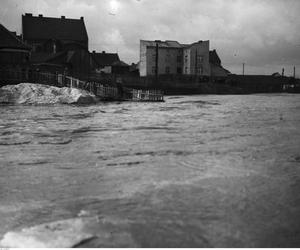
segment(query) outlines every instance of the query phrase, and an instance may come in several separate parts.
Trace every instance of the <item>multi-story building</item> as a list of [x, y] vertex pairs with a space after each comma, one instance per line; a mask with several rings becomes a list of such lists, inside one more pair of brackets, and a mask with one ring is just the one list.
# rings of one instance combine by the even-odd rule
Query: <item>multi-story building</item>
[[64, 50], [71, 44], [76, 44], [80, 45], [88, 50], [88, 36], [83, 17], [79, 19], [70, 19], [63, 16], [60, 18], [45, 17], [42, 15], [34, 16], [30, 13], [26, 13], [25, 15], [22, 15], [22, 33], [23, 41], [32, 47], [34, 52], [52, 53], [54, 54]]
[[32, 48], [32, 50], [30, 62], [32, 66], [38, 70], [41, 70], [49, 72], [66, 72], [73, 75], [78, 74], [78, 77], [87, 77], [97, 63], [88, 51], [88, 36], [83, 17], [79, 19], [72, 19], [61, 16], [60, 18], [46, 17], [42, 15], [34, 16], [30, 13], [22, 15], [22, 38], [25, 43]]
[[189, 75], [210, 76], [209, 51], [209, 41], [201, 41], [191, 44], [181, 44], [176, 41], [150, 41], [140, 40], [140, 76], [148, 76], [155, 75], [157, 70], [158, 75], [167, 74], [182, 74]]

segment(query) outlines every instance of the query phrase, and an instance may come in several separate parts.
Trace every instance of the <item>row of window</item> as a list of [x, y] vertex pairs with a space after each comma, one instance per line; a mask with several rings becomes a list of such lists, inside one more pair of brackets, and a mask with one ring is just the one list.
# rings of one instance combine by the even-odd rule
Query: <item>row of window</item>
[[[204, 59], [203, 60], [203, 56], [197, 56], [196, 60], [196, 64], [200, 64], [203, 63]], [[182, 63], [182, 58], [181, 56], [177, 56], [177, 63]], [[166, 58], [165, 56], [165, 61], [168, 62], [170, 61], [170, 57], [168, 55]], [[188, 56], [185, 56], [184, 60], [187, 65], [188, 62]], [[154, 63], [156, 60], [156, 55], [154, 55], [152, 57]]]
[[[171, 57], [170, 54], [167, 54], [165, 58], [166, 63], [167, 62], [171, 61]], [[177, 62], [180, 63], [182, 62], [182, 56], [178, 55], [177, 58]], [[156, 56], [154, 53], [152, 56], [152, 61], [155, 62], [156, 60]]]
[[[203, 66], [201, 65], [197, 67], [196, 68], [196, 74], [198, 75], [202, 75], [203, 73]], [[170, 67], [166, 66], [168, 67], [165, 67], [165, 74], [170, 74]], [[177, 67], [177, 74], [182, 74], [182, 69], [181, 67]], [[156, 72], [156, 67], [152, 67], [152, 74], [155, 74]], [[189, 73], [188, 71], [188, 67], [185, 67], [184, 71], [186, 75], [187, 74]]]
[[[166, 66], [168, 67], [165, 67], [165, 74], [170, 74], [171, 72], [170, 71], [170, 67]], [[177, 74], [182, 74], [182, 68], [181, 67], [177, 67]], [[156, 67], [152, 67], [152, 74], [155, 74], [156, 72]]]

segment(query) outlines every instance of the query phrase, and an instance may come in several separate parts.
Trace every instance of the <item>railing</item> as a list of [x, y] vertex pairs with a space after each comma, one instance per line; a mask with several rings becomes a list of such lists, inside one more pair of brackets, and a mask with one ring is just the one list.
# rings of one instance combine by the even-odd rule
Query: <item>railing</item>
[[5, 70], [0, 70], [0, 81], [7, 82], [12, 82], [17, 83], [26, 82], [44, 84], [60, 87], [66, 87], [82, 89], [90, 92], [101, 98], [105, 99], [114, 100], [122, 100], [145, 101], [156, 102], [163, 101], [163, 92], [159, 90], [140, 90], [129, 88], [123, 88], [122, 85], [119, 89], [116, 87], [104, 85], [98, 82], [90, 82], [82, 81], [73, 77], [67, 76], [60, 74], [55, 74], [44, 72], [19, 71]]
[[132, 100], [137, 101], [149, 101], [158, 102], [163, 101], [163, 95], [162, 91], [158, 90], [139, 90], [133, 89], [132, 92]]

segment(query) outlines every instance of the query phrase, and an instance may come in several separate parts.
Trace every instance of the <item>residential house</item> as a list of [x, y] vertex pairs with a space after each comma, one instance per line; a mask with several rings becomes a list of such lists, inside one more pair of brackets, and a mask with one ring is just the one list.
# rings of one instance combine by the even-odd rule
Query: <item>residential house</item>
[[26, 13], [25, 15], [22, 15], [22, 31], [23, 41], [29, 45], [33, 48], [33, 52], [38, 52], [51, 53], [55, 54], [66, 49], [69, 44], [77, 44], [81, 45], [88, 50], [88, 36], [83, 17], [79, 19], [71, 19], [61, 16], [61, 18], [43, 17], [43, 15], [34, 16], [30, 13]]
[[27, 67], [28, 67], [28, 63], [30, 58], [30, 52], [31, 48], [23, 43], [15, 34], [14, 32], [11, 32], [5, 28], [1, 23], [0, 26], [0, 68], [11, 69], [16, 69], [21, 70]]
[[210, 76], [209, 51], [209, 41], [201, 41], [191, 44], [181, 44], [176, 41], [152, 41], [140, 40], [140, 76], [152, 76], [156, 74], [156, 66], [158, 75], [169, 74], [200, 75], [198, 76]]
[[104, 51], [100, 52], [102, 53], [96, 53], [98, 52], [94, 51], [91, 53], [97, 63], [98, 67], [94, 70], [99, 73], [110, 74], [124, 74], [129, 72], [129, 65], [120, 60], [119, 55], [116, 53], [107, 53]]
[[48, 71], [62, 72], [84, 78], [88, 76], [96, 64], [95, 60], [91, 56], [88, 50], [88, 36], [83, 17], [79, 19], [70, 19], [63, 16], [61, 18], [43, 17], [43, 15], [34, 16], [28, 13], [22, 16], [22, 21], [23, 41], [32, 47], [33, 52], [32, 53], [31, 62], [34, 68], [38, 70]]

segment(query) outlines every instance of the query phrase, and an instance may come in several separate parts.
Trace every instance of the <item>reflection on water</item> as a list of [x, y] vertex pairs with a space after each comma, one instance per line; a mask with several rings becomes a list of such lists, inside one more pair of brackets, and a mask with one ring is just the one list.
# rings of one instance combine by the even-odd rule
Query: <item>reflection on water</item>
[[[48, 222], [76, 217], [82, 210], [92, 215], [108, 216], [115, 219], [116, 228], [123, 228], [137, 246], [146, 247], [293, 247], [300, 245], [300, 152], [300, 100], [298, 95], [253, 95], [249, 96], [214, 96], [168, 97], [165, 103], [110, 103], [88, 106], [0, 106], [0, 238], [9, 231]], [[96, 239], [87, 246], [106, 246]]]

